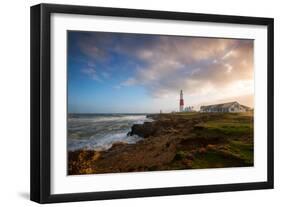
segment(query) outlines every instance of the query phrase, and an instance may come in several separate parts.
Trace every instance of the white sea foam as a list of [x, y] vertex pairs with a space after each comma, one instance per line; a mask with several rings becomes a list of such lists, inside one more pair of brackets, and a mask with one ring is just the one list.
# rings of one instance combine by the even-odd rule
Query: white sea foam
[[114, 121], [119, 122], [133, 120], [139, 121], [143, 121], [147, 119], [149, 119], [145, 117], [147, 116], [141, 115], [132, 115], [128, 116], [110, 116], [112, 117], [104, 116], [97, 116], [93, 118], [85, 117], [86, 118], [81, 117], [77, 118], [69, 118], [68, 121], [85, 122], [90, 122], [94, 123], [101, 122], [107, 122]]
[[68, 140], [68, 149], [69, 151], [73, 151], [79, 149], [89, 149], [97, 151], [103, 151], [108, 149], [111, 148], [114, 143], [121, 142], [129, 144], [133, 144], [141, 140], [142, 138], [138, 136], [134, 135], [135, 136], [127, 136], [127, 134], [125, 133], [120, 133], [118, 134], [114, 134], [108, 135], [104, 137], [99, 139], [79, 140], [72, 139]]
[[144, 115], [82, 115], [76, 114], [75, 116], [68, 119], [68, 150], [72, 151], [79, 149], [92, 149], [97, 151], [106, 150], [112, 147], [113, 143], [120, 142], [131, 144], [136, 143], [143, 138], [136, 136], [127, 136], [127, 133], [130, 131], [133, 124], [141, 124], [146, 121], [153, 121], [149, 119]]

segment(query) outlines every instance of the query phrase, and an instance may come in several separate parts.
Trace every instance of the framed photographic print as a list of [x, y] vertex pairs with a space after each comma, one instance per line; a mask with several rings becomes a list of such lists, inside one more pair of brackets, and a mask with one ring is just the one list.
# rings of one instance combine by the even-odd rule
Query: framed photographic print
[[216, 192], [273, 188], [273, 19], [269, 18], [219, 15], [80, 6], [42, 4], [31, 7], [31, 200], [42, 203], [94, 200]]

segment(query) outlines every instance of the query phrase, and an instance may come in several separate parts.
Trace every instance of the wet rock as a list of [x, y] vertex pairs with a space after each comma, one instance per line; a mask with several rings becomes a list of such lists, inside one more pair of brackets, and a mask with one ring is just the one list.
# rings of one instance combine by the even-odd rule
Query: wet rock
[[144, 138], [148, 138], [147, 137], [155, 135], [155, 134], [159, 128], [160, 127], [157, 127], [155, 123], [151, 122], [144, 122], [144, 124], [134, 124], [132, 127], [131, 133], [130, 131], [128, 134], [130, 136], [137, 135]]

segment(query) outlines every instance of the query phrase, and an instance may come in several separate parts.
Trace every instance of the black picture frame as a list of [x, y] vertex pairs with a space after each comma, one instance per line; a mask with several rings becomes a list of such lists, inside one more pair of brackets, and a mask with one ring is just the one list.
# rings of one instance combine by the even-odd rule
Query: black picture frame
[[[274, 90], [273, 65], [274, 61], [273, 57], [274, 31], [274, 19], [268, 18], [206, 14], [145, 10], [81, 6], [46, 4], [40, 4], [31, 7], [31, 35], [30, 39], [31, 45], [31, 141], [30, 161], [31, 159], [30, 190], [30, 200], [41, 203], [81, 201], [125, 198], [187, 194], [235, 191], [262, 189], [271, 189], [274, 185], [274, 155], [273, 138], [274, 106], [273, 100]], [[51, 117], [50, 111], [51, 103], [50, 81], [51, 77], [50, 70], [50, 34], [51, 30], [50, 23], [50, 16], [54, 13], [59, 13], [124, 17], [126, 17], [189, 21], [213, 23], [231, 23], [236, 24], [259, 25], [267, 26], [267, 61], [267, 73], [268, 77], [267, 84], [267, 91], [268, 95], [267, 100], [268, 107], [267, 112], [267, 181], [263, 182], [255, 182], [231, 184], [207, 185], [199, 186], [175, 187], [113, 191], [99, 192], [91, 192], [68, 194], [50, 194], [51, 169], [50, 156], [51, 145], [50, 141]]]

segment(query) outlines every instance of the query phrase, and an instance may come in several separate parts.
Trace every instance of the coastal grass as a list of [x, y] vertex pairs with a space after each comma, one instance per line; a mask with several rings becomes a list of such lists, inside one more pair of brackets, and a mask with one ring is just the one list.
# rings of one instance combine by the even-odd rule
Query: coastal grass
[[196, 126], [200, 128], [201, 132], [212, 133], [212, 134], [223, 135], [244, 135], [251, 134], [253, 131], [253, 124], [248, 122], [248, 123], [235, 122], [231, 122], [224, 120], [215, 120], [217, 121], [212, 121], [196, 125]]
[[215, 136], [236, 136], [241, 136], [245, 135], [248, 136], [252, 136], [253, 134], [253, 115], [250, 113], [221, 113], [216, 116], [211, 120], [199, 123], [194, 126], [195, 130], [198, 134], [199, 136], [203, 134], [207, 134]]
[[251, 144], [247, 144], [240, 141], [235, 141], [228, 143], [219, 147], [220, 148], [207, 149], [206, 152], [202, 153], [198, 153], [194, 156], [195, 158], [192, 163], [192, 168], [195, 169], [211, 168], [228, 167], [236, 167], [249, 166], [253, 166], [253, 145]]
[[[253, 166], [254, 158], [253, 129], [253, 112], [247, 113], [222, 113], [210, 114], [211, 118], [206, 121], [202, 119], [202, 121], [195, 125], [192, 131], [192, 136], [193, 140], [197, 140], [197, 148], [195, 145], [192, 150], [188, 149], [179, 149], [176, 153], [172, 165], [176, 167], [176, 169], [185, 168], [184, 163], [189, 160], [187, 168], [197, 169], [212, 168], [230, 167]], [[189, 118], [193, 116], [202, 117], [206, 116], [206, 114], [200, 113], [180, 113], [179, 116]], [[206, 141], [211, 143], [207, 144], [206, 145]], [[188, 141], [186, 141], [186, 145], [188, 145]], [[214, 142], [213, 140], [219, 140]]]
[[243, 141], [232, 141], [217, 145], [215, 144], [209, 145], [205, 147], [201, 147], [196, 150], [189, 151], [187, 150], [181, 150], [177, 151], [173, 161], [171, 165], [175, 169], [185, 169], [187, 168], [196, 169], [214, 168], [231, 167], [253, 166], [253, 144], [244, 143]]
[[254, 148], [253, 143], [245, 143], [242, 141], [231, 141], [228, 146], [228, 150], [232, 153], [239, 157], [240, 158], [245, 161], [246, 164], [248, 164], [252, 165], [253, 164], [254, 156], [253, 158], [254, 152]]
[[173, 115], [186, 116], [191, 116], [201, 114], [197, 112], [178, 112]]
[[240, 160], [230, 156], [224, 156], [218, 151], [210, 150], [203, 154], [197, 155], [192, 164], [192, 168], [195, 169], [214, 168], [229, 167], [240, 166], [244, 163], [240, 161]]
[[187, 153], [188, 152], [182, 151], [178, 151], [178, 153], [177, 151], [174, 159], [177, 160], [181, 160], [185, 158]]

